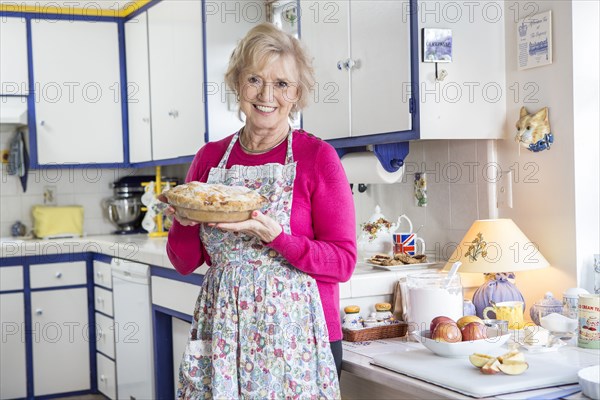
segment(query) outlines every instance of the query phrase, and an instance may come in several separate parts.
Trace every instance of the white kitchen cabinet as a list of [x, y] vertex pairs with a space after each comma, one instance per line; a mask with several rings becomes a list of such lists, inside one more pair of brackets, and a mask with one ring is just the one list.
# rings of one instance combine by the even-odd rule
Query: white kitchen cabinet
[[311, 0], [301, 0], [301, 37], [314, 58], [316, 84], [313, 102], [303, 113], [303, 128], [325, 139], [344, 138], [411, 130], [411, 115], [409, 110], [410, 90], [410, 26], [406, 2], [394, 0], [356, 1], [345, 0], [326, 2]]
[[[26, 386], [26, 357], [25, 342], [23, 339], [23, 330], [25, 325], [24, 297], [23, 293], [9, 293], [0, 295], [0, 324], [2, 328], [2, 339], [0, 343], [0, 399], [25, 398], [27, 393]], [[10, 268], [2, 268], [2, 270]]]
[[28, 73], [27, 36], [25, 19], [16, 17], [12, 18], [4, 17], [0, 21], [0, 95], [25, 95], [29, 94]]
[[127, 68], [129, 143], [129, 154], [130, 162], [143, 162], [152, 160], [152, 132], [150, 108], [150, 78], [148, 46], [148, 34], [147, 13], [145, 12], [125, 23], [125, 33]]
[[113, 319], [98, 313], [95, 314], [97, 333], [96, 331], [97, 340], [96, 344], [97, 350], [101, 352], [108, 357], [114, 359], [115, 357], [115, 328]]
[[99, 285], [106, 288], [111, 289], [112, 287], [112, 280], [111, 267], [109, 263], [104, 262], [97, 260], [93, 260], [94, 284]]
[[[506, 116], [506, 105], [510, 102], [517, 103], [537, 101], [535, 97], [539, 90], [536, 84], [528, 81], [510, 83], [506, 82], [505, 43], [505, 29], [504, 18], [514, 18], [511, 2], [506, 9], [504, 1], [492, 1], [488, 0], [480, 2], [462, 1], [450, 2], [446, 5], [435, 0], [419, 0], [419, 31], [423, 28], [443, 28], [452, 30], [452, 63], [438, 64], [438, 69], [447, 70], [447, 77], [439, 83], [435, 78], [435, 64], [419, 62], [420, 116], [420, 139], [504, 139], [506, 122], [514, 123], [519, 116]], [[516, 44], [510, 43], [507, 48], [516, 52]], [[419, 49], [422, 48], [422, 35], [419, 35]], [[509, 70], [517, 67], [509, 66]]]
[[239, 130], [243, 124], [238, 117], [238, 105], [234, 91], [226, 86], [224, 79], [231, 54], [239, 41], [253, 26], [265, 21], [264, 13], [260, 12], [250, 18], [250, 9], [253, 5], [243, 0], [229, 0], [227, 4], [227, 9], [246, 10], [247, 18], [241, 18], [234, 13], [229, 14], [221, 12], [215, 12], [217, 3], [206, 3], [206, 66], [207, 83], [206, 87], [208, 112], [208, 139], [212, 142], [219, 140]]
[[107, 397], [112, 400], [117, 399], [116, 372], [115, 362], [101, 354], [97, 354], [97, 382], [98, 390]]
[[91, 386], [89, 369], [90, 365], [88, 319], [88, 306], [87, 287], [61, 290], [37, 291], [31, 293], [31, 313], [32, 327], [34, 395], [38, 396], [77, 391], [89, 390]]
[[203, 93], [203, 50], [202, 5], [201, 0], [163, 1], [150, 8], [147, 12], [148, 24], [148, 41], [150, 73], [152, 140], [152, 159], [157, 160], [194, 155], [204, 142], [205, 124]]
[[38, 164], [73, 164], [124, 163], [122, 119], [121, 105], [120, 66], [117, 23], [62, 20], [32, 19], [33, 69], [36, 91], [36, 131]]
[[64, 262], [30, 265], [30, 285], [32, 289], [62, 286], [79, 285], [85, 285], [87, 280], [86, 275], [86, 261], [79, 261], [75, 262]]

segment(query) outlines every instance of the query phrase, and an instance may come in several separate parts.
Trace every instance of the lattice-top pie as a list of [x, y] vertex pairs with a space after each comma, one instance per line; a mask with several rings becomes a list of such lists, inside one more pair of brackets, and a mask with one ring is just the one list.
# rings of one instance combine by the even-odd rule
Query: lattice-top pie
[[254, 190], [241, 186], [228, 186], [220, 184], [210, 184], [193, 181], [185, 184], [179, 185], [164, 193], [170, 203], [176, 210], [178, 216], [200, 222], [236, 222], [246, 220], [250, 218], [252, 211], [260, 209], [267, 203], [267, 199]]

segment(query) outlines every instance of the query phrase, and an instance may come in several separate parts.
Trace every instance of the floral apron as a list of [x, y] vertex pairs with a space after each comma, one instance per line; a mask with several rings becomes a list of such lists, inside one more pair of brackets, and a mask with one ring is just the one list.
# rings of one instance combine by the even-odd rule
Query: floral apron
[[[295, 268], [274, 250], [266, 247], [254, 236], [222, 231], [202, 223], [200, 235], [212, 262], [211, 268], [207, 271], [195, 308], [189, 341], [180, 366], [178, 398], [190, 399], [340, 399], [338, 379], [332, 354], [330, 350], [326, 325], [316, 281], [311, 277]], [[235, 165], [226, 170], [227, 161], [239, 134], [235, 134], [217, 168], [211, 168], [207, 182], [253, 188], [271, 201], [262, 211], [280, 223], [285, 233], [290, 234], [290, 216], [296, 167], [292, 152], [292, 134], [288, 134], [285, 166], [275, 163], [258, 166]]]

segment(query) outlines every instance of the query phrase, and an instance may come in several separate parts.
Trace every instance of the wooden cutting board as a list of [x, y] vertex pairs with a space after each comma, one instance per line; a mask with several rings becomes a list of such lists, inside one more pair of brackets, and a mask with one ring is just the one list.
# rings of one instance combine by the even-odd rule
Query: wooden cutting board
[[[373, 356], [372, 363], [390, 370], [413, 377], [471, 396], [480, 398], [521, 391], [574, 383], [578, 382], [577, 371], [585, 366], [594, 364], [593, 356], [579, 353], [574, 349], [564, 348], [559, 351], [546, 353], [532, 354], [525, 352], [526, 360], [529, 364], [529, 369], [521, 375], [510, 376], [500, 373], [493, 375], [484, 375], [469, 362], [468, 357], [462, 358], [446, 358], [438, 356], [426, 349], [420, 349], [412, 351]], [[502, 355], [508, 349], [502, 348], [490, 355]]]

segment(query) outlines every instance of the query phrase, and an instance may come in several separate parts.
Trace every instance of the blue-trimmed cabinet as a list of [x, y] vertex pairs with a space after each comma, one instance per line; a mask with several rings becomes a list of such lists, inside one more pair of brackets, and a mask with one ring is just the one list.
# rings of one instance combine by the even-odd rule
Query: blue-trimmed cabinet
[[25, 95], [29, 94], [28, 79], [27, 33], [26, 20], [18, 18], [2, 18], [0, 21], [0, 95]]
[[0, 398], [29, 398], [67, 394], [88, 393], [95, 388], [91, 380], [96, 370], [91, 368], [90, 351], [95, 345], [93, 340], [95, 329], [90, 323], [91, 316], [90, 311], [92, 291], [88, 286], [88, 256], [83, 254], [23, 257], [2, 260], [0, 271], [0, 303], [3, 339], [1, 343], [2, 365], [0, 372]]
[[94, 303], [97, 334], [97, 351], [96, 355], [97, 367], [97, 390], [112, 400], [117, 399], [116, 365], [115, 356], [115, 344], [114, 313], [112, 287], [112, 278], [110, 260], [107, 258], [102, 260], [96, 259], [93, 262], [94, 284]]
[[204, 86], [202, 2], [198, 0], [176, 2], [162, 1], [152, 6], [145, 12], [133, 18], [125, 23], [128, 85], [129, 121], [129, 144], [132, 163], [162, 160], [194, 155], [204, 142], [205, 119], [203, 95]]
[[121, 103], [121, 88], [118, 22], [101, 22], [48, 19], [31, 19], [32, 60], [35, 97], [35, 140], [38, 165], [52, 165], [110, 163], [119, 164], [124, 162], [123, 131]]
[[301, 0], [301, 36], [314, 58], [316, 81], [313, 104], [303, 111], [303, 125], [306, 130], [314, 133], [325, 139], [356, 137], [392, 132], [409, 131], [413, 128], [410, 109], [411, 93], [411, 67], [410, 38], [411, 30], [409, 2], [397, 0], [358, 1], [354, 2], [346, 0], [332, 1]]
[[26, 353], [24, 337], [25, 319], [25, 313], [23, 271], [23, 266], [17, 265], [0, 269], [0, 323], [2, 334], [2, 339], [0, 343], [0, 399], [22, 398], [27, 395]]

